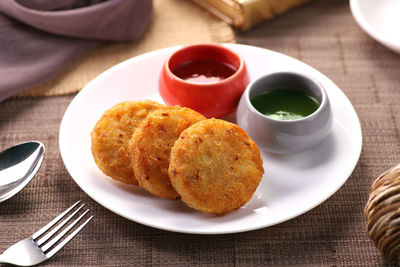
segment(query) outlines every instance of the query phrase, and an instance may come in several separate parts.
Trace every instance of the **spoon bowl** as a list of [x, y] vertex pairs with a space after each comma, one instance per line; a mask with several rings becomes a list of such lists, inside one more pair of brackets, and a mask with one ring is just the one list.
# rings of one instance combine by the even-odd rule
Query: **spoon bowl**
[[16, 145], [0, 152], [0, 202], [4, 201], [13, 196], [25, 187], [33, 178], [40, 167], [44, 157], [45, 151], [45, 146], [41, 143], [36, 141], [32, 141]]

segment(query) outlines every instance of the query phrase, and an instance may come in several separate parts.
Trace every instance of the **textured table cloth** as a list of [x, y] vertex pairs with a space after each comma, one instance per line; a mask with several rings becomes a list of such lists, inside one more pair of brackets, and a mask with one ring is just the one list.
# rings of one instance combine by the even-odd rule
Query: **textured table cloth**
[[263, 47], [283, 53], [299, 59], [321, 71], [338, 85], [352, 102], [359, 116], [363, 132], [363, 150], [356, 168], [346, 183], [329, 199], [309, 212], [286, 222], [270, 227], [245, 233], [218, 235], [195, 235], [175, 233], [151, 228], [125, 219], [107, 210], [89, 198], [74, 182], [66, 170], [61, 159], [58, 146], [59, 125], [64, 112], [74, 95], [16, 99], [10, 99], [0, 103], [0, 149], [31, 139], [43, 141], [47, 148], [44, 162], [36, 177], [20, 194], [0, 204], [0, 252], [14, 242], [29, 235], [75, 201], [81, 199], [90, 209], [95, 218], [84, 231], [80, 234], [57, 255], [43, 266], [349, 266], [396, 266], [383, 258], [365, 232], [365, 220], [363, 212], [371, 183], [380, 173], [399, 162], [400, 143], [400, 57], [373, 40], [360, 29], [351, 16], [347, 0], [318, 0], [292, 11], [272, 21], [266, 22], [244, 33], [236, 33], [236, 42]]

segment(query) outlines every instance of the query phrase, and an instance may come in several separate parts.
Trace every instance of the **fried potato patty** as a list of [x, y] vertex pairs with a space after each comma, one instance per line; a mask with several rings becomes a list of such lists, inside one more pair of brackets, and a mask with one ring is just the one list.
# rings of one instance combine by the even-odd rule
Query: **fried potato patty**
[[262, 166], [263, 162], [258, 148], [245, 131], [235, 124], [216, 119], [210, 119], [196, 123], [183, 131], [171, 150], [169, 170], [169, 176], [173, 186], [186, 204], [193, 208], [207, 213], [218, 214], [223, 214], [239, 208], [250, 200], [262, 178], [264, 171]]
[[177, 106], [173, 107], [167, 107], [156, 111], [151, 114], [140, 124], [130, 140], [129, 151], [132, 166], [136, 177], [143, 188], [152, 194], [159, 197], [167, 199], [177, 199], [179, 196], [171, 184], [168, 174], [170, 151], [181, 132], [191, 125], [199, 121], [206, 119], [204, 116], [197, 112], [188, 108], [183, 108]]
[[139, 123], [143, 121], [151, 112], [165, 106], [152, 101], [128, 101], [117, 104], [105, 112], [95, 126], [91, 133], [92, 144], [91, 148], [94, 159], [97, 165], [102, 172], [114, 179], [124, 183], [138, 185], [138, 183], [131, 166], [128, 154], [128, 143], [132, 135]]

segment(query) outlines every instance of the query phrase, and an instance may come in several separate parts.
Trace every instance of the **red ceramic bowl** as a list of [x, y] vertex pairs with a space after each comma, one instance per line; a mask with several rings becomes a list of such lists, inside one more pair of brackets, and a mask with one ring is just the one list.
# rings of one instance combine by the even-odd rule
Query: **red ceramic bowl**
[[[165, 62], [162, 69], [159, 80], [159, 93], [167, 105], [177, 105], [191, 108], [199, 112], [208, 118], [214, 117], [218, 118], [229, 114], [236, 110], [240, 98], [250, 79], [243, 59], [237, 54], [224, 46], [217, 44], [198, 44], [184, 47], [173, 53]], [[208, 68], [212, 69], [213, 64], [207, 65], [207, 62], [222, 64], [232, 67], [232, 73], [230, 76], [217, 81], [201, 81], [203, 82], [192, 81], [177, 75], [178, 66], [181, 70], [192, 63], [202, 61], [206, 67], [203, 66], [203, 70]]]

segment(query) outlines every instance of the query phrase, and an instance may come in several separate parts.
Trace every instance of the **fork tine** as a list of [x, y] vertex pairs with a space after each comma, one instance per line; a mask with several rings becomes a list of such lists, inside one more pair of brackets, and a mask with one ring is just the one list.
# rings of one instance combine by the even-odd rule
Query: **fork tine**
[[55, 218], [50, 222], [42, 228], [36, 232], [31, 236], [33, 240], [37, 238], [47, 231], [60, 220], [71, 210], [80, 202], [80, 200], [78, 201], [62, 213]]
[[73, 222], [69, 225], [61, 232], [55, 237], [41, 248], [44, 253], [49, 249], [57, 242], [63, 237], [64, 237], [66, 233], [80, 221], [89, 211], [89, 209], [83, 213]]
[[44, 236], [37, 241], [38, 246], [40, 246], [45, 242], [48, 240], [64, 226], [67, 222], [71, 220], [71, 218], [83, 208], [85, 204], [83, 204], [77, 209], [68, 217], [62, 222], [58, 225], [52, 230]]
[[[53, 256], [55, 254], [62, 248], [79, 233], [87, 224], [93, 217], [93, 215], [92, 215], [76, 229], [66, 238], [50, 251], [45, 255], [49, 258]], [[79, 217], [78, 219], [80, 220]], [[83, 217], [82, 215], [81, 217]]]

